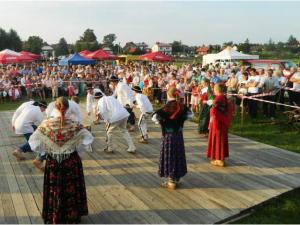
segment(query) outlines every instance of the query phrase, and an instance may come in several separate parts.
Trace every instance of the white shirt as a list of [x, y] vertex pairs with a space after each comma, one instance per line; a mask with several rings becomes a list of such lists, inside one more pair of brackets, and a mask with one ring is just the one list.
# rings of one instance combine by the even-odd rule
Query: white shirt
[[33, 133], [34, 131], [32, 125], [34, 125], [38, 126], [43, 120], [43, 114], [39, 106], [29, 105], [27, 105], [22, 111], [15, 121], [14, 125], [16, 134], [20, 134]]
[[[297, 90], [298, 92], [300, 89], [300, 84], [295, 82], [293, 82], [293, 89]], [[296, 79], [300, 79], [300, 73], [296, 72], [292, 77], [292, 78]]]
[[153, 111], [153, 108], [151, 103], [148, 98], [148, 97], [140, 93], [137, 93], [135, 97], [138, 107], [143, 114], [150, 113], [154, 112]]
[[[80, 107], [79, 106], [76, 102], [69, 100], [68, 99], [69, 105], [69, 107], [66, 113], [65, 112], [65, 117], [70, 119], [74, 121], [75, 122], [80, 123], [81, 121]], [[59, 109], [58, 111], [55, 106], [55, 102], [51, 102], [48, 106], [46, 110], [46, 114], [47, 118], [55, 117], [59, 117], [60, 115]]]
[[98, 112], [105, 122], [109, 123], [113, 123], [121, 120], [128, 117], [130, 115], [129, 114], [125, 108], [121, 105], [119, 101], [112, 96], [103, 96], [100, 100], [99, 98], [97, 109]]
[[260, 76], [258, 75], [254, 76], [249, 76], [249, 77], [247, 81], [247, 83], [255, 83], [253, 82], [257, 83], [256, 87], [249, 87], [248, 89], [248, 93], [257, 94], [259, 90], [258, 91], [258, 86], [260, 82]]
[[263, 88], [263, 86], [264, 86], [267, 79], [269, 79], [267, 75], [257, 75], [260, 76], [260, 81], [258, 85], [259, 88]]
[[127, 104], [132, 107], [133, 105], [134, 97], [132, 91], [128, 85], [122, 82], [119, 82], [117, 85], [116, 89], [113, 95], [114, 96], [116, 96], [118, 100], [121, 104], [121, 105], [125, 107]]
[[14, 113], [12, 119], [12, 125], [13, 127], [17, 118], [27, 106], [31, 105], [35, 102], [33, 101], [27, 101], [29, 102], [24, 102], [24, 103], [20, 105]]

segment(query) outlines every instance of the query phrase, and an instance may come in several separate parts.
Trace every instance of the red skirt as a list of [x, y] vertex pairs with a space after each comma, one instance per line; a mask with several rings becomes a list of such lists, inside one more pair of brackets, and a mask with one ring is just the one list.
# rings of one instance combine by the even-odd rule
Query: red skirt
[[49, 156], [46, 161], [44, 179], [43, 202], [43, 210], [42, 215], [45, 223], [59, 224], [78, 223], [80, 222], [81, 216], [88, 214], [87, 198], [82, 164], [81, 160], [77, 152], [73, 152], [69, 158], [59, 163], [54, 159]]
[[208, 143], [207, 149], [206, 153], [207, 157], [213, 160], [224, 160], [224, 158], [229, 157], [228, 135], [228, 127], [221, 123], [219, 123], [217, 127], [214, 120], [210, 125]]

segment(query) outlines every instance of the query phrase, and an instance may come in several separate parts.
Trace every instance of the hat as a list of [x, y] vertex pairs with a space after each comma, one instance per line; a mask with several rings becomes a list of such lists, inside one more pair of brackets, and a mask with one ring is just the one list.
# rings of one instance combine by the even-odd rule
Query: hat
[[109, 79], [109, 81], [115, 82], [118, 82], [119, 80], [119, 78], [113, 75], [113, 77], [112, 75]]
[[138, 93], [142, 93], [141, 88], [139, 86], [135, 86], [131, 89], [134, 91]]
[[47, 108], [47, 102], [43, 101], [40, 101], [38, 104], [39, 107], [42, 107]]
[[103, 97], [103, 94], [101, 92], [97, 92], [94, 94], [94, 98], [98, 99], [99, 98]]

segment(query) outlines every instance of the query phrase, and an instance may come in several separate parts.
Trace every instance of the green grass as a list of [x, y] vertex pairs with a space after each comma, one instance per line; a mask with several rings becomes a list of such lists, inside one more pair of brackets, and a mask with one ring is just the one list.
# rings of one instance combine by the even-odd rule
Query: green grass
[[248, 216], [233, 222], [233, 224], [298, 224], [300, 220], [300, 189], [296, 189], [296, 190], [289, 192], [271, 200], [265, 204], [260, 205], [256, 208], [255, 212]]
[[241, 120], [240, 112], [234, 117], [232, 125], [230, 129], [230, 133], [234, 134], [254, 140], [260, 142], [298, 153], [300, 153], [300, 130], [296, 130], [300, 128], [300, 123], [294, 126], [287, 123], [288, 119], [286, 115], [282, 113], [278, 112], [276, 117], [274, 121], [264, 117], [260, 111], [258, 114], [258, 118], [254, 120], [250, 119], [248, 115], [245, 115], [244, 122], [242, 125]]

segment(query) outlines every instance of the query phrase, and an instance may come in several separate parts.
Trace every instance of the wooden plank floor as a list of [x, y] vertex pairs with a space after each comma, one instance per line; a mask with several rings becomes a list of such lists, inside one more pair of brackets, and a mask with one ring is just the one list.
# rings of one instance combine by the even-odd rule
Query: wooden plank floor
[[[93, 133], [96, 137], [93, 146], [93, 153], [82, 153], [89, 208], [89, 216], [83, 218], [82, 223], [124, 223], [128, 224], [149, 223], [155, 224], [168, 223], [216, 223], [232, 217], [247, 209], [300, 186], [300, 155], [236, 136], [230, 135], [230, 157], [225, 168], [212, 167], [205, 158], [206, 140], [197, 137], [196, 124], [190, 122], [186, 123], [184, 134], [188, 167], [188, 173], [183, 179], [179, 189], [172, 191], [165, 190], [159, 187], [161, 181], [157, 175], [161, 133], [158, 126], [149, 121], [150, 141], [149, 145], [137, 143], [139, 132], [131, 133], [138, 149], [136, 156], [125, 152], [126, 146], [120, 134], [115, 137], [117, 148], [115, 154], [105, 154], [102, 150], [105, 145], [105, 133], [102, 125], [93, 126]], [[1, 127], [0, 132], [0, 173], [1, 177], [0, 186], [0, 223], [42, 223], [41, 215], [42, 205], [43, 174], [36, 170], [31, 163], [35, 153], [26, 153], [27, 161], [17, 162], [10, 153], [24, 141], [24, 137], [18, 137], [12, 133], [10, 123], [13, 112], [0, 112]], [[84, 124], [89, 124], [90, 119], [83, 111]]]

